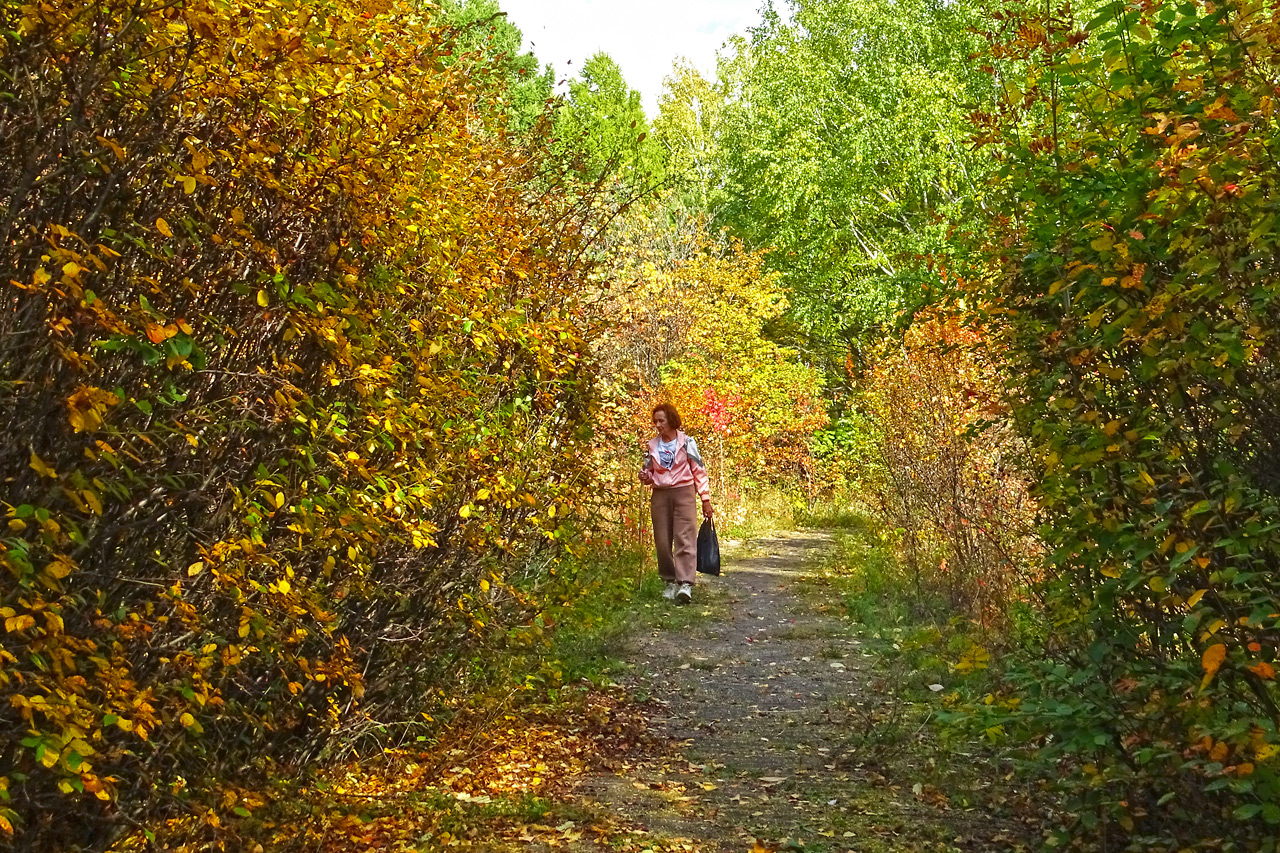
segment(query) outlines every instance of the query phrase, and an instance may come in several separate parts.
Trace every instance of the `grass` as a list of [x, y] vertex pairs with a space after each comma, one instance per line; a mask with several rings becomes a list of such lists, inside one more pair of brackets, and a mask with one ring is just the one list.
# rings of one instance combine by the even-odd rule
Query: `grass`
[[623, 658], [628, 638], [636, 633], [657, 630], [682, 630], [688, 626], [715, 617], [714, 606], [701, 599], [688, 606], [681, 606], [662, 598], [663, 582], [654, 569], [651, 555], [632, 552], [622, 552], [597, 557], [575, 568], [569, 580], [581, 590], [554, 617], [556, 625], [547, 655], [560, 668], [563, 684], [581, 683], [599, 687], [609, 684], [624, 667]]
[[[967, 670], [962, 664], [968, 650], [987, 641], [967, 620], [951, 612], [944, 595], [932, 591], [903, 567], [896, 555], [896, 536], [867, 515], [853, 510], [826, 514], [817, 519], [828, 525], [834, 520], [834, 547], [812, 567], [803, 584], [815, 606], [833, 601], [869, 659], [869, 683], [875, 701], [847, 706], [847, 739], [842, 745], [841, 765], [917, 781], [926, 788], [945, 792], [953, 806], [1001, 812], [1010, 822], [1021, 821], [1020, 811], [1033, 809], [1026, 782], [1011, 775], [1011, 765], [993, 744], [939, 722], [940, 713], [962, 700], [980, 699], [994, 683], [994, 674], [982, 668]], [[841, 648], [822, 649], [823, 657], [844, 654]]]

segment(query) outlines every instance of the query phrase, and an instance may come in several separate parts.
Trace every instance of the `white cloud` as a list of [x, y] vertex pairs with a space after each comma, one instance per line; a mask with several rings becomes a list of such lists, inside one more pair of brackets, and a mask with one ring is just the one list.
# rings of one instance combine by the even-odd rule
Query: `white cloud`
[[609, 0], [499, 0], [510, 21], [523, 31], [526, 47], [532, 50], [542, 64], [552, 63], [560, 80], [577, 74], [586, 59], [599, 50], [606, 52], [619, 64], [629, 85], [641, 93], [647, 116], [655, 116], [663, 79], [677, 57], [685, 56], [707, 76], [714, 75], [717, 49], [732, 35], [758, 22], [761, 0], [651, 0], [646, 3], [632, 3]]

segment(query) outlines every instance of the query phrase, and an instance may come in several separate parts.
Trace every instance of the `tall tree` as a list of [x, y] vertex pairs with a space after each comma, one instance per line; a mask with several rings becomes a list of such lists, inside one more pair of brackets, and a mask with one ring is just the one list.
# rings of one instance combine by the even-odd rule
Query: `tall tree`
[[696, 209], [709, 212], [709, 190], [715, 179], [717, 156], [717, 134], [725, 100], [722, 87], [707, 79], [687, 59], [679, 58], [673, 65], [671, 73], [664, 80], [664, 89], [659, 101], [659, 113], [654, 122], [655, 136], [665, 158], [669, 180], [681, 190], [680, 199], [686, 204]]
[[967, 104], [981, 100], [991, 82], [981, 80], [968, 56], [977, 49], [970, 31], [974, 4], [933, 0], [792, 0], [789, 16], [770, 3], [763, 8], [763, 22], [735, 44], [719, 70], [726, 97], [719, 135], [720, 173], [710, 192], [719, 220], [755, 247], [773, 245], [770, 264], [782, 274], [792, 296], [793, 314], [811, 334], [834, 340], [865, 333], [914, 301], [922, 278], [921, 255], [947, 251], [946, 222], [959, 200], [975, 192], [974, 155], [965, 149]]
[[533, 52], [522, 52], [523, 34], [517, 26], [510, 22], [497, 0], [442, 0], [441, 7], [443, 22], [460, 28], [458, 47], [467, 52], [480, 52], [486, 59], [485, 71], [501, 73], [506, 91], [498, 100], [497, 106], [507, 112], [510, 131], [525, 135], [546, 110], [548, 101], [552, 98], [555, 79], [553, 66], [540, 67]]
[[630, 190], [638, 192], [660, 183], [664, 172], [661, 151], [651, 137], [639, 93], [628, 86], [617, 63], [605, 53], [599, 52], [587, 60], [579, 77], [570, 82], [568, 98], [557, 116], [556, 130], [566, 151], [578, 154], [579, 167], [592, 182], [616, 175]]

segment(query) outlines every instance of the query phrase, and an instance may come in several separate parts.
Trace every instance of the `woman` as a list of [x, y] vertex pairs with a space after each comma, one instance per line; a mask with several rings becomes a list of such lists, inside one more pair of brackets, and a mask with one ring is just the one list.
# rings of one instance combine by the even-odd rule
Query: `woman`
[[649, 441], [645, 461], [638, 477], [643, 485], [652, 486], [651, 511], [659, 574], [667, 582], [662, 596], [679, 604], [688, 604], [692, 598], [692, 587], [696, 578], [696, 497], [701, 496], [703, 516], [710, 521], [713, 515], [707, 471], [694, 440], [680, 430], [682, 423], [679, 413], [671, 404], [663, 403], [652, 409], [652, 422], [658, 436]]

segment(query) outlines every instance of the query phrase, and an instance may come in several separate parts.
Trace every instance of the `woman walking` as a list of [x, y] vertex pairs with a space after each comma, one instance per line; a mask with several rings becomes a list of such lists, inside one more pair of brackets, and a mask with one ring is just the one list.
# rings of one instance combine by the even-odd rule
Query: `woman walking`
[[667, 582], [662, 596], [679, 604], [688, 604], [692, 598], [692, 587], [696, 579], [696, 498], [701, 498], [703, 516], [709, 520], [713, 515], [707, 471], [694, 440], [681, 431], [682, 421], [674, 406], [665, 402], [652, 409], [652, 422], [658, 435], [649, 441], [645, 461], [638, 477], [643, 485], [652, 486], [651, 507], [652, 523], [659, 574]]

